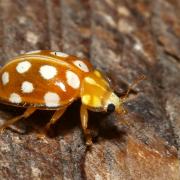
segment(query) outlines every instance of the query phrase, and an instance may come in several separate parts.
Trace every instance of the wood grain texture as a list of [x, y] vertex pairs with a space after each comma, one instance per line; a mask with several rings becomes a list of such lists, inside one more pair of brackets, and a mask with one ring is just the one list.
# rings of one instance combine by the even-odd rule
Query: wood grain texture
[[[24, 134], [19, 134], [9, 129], [0, 134], [0, 179], [60, 179], [117, 180], [121, 179], [126, 180], [134, 179], [151, 180], [176, 180], [180, 179], [180, 117], [180, 96], [179, 92], [180, 86], [180, 40], [179, 9], [180, 5], [178, 0], [159, 0], [155, 1], [137, 0], [96, 0], [36, 0], [0, 0], [0, 62], [3, 66], [10, 58], [26, 51], [38, 49], [48, 49], [59, 50], [82, 57], [88, 57], [95, 67], [104, 71], [112, 80], [112, 85], [118, 94], [125, 92], [129, 84], [143, 73], [148, 78], [133, 89], [125, 106], [128, 110], [128, 114], [121, 116], [114, 114], [108, 115], [101, 113], [90, 113], [89, 125], [94, 137], [94, 143], [91, 149], [87, 149], [85, 145], [79, 119], [79, 102], [74, 103], [68, 110], [60, 121], [53, 127], [49, 137], [39, 141], [36, 136], [38, 129], [43, 127], [53, 113], [39, 111], [29, 118], [16, 124], [23, 129], [27, 129]], [[15, 115], [20, 114], [22, 110], [0, 105], [0, 122], [2, 123]]]

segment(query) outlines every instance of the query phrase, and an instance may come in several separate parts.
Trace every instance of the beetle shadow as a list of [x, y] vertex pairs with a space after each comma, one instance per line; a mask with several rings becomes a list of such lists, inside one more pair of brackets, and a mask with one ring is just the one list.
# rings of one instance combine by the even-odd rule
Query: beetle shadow
[[[102, 113], [90, 112], [89, 110], [89, 115], [88, 128], [90, 129], [93, 139], [93, 143], [96, 143], [102, 140], [109, 139], [121, 139], [126, 133], [123, 128], [119, 128], [119, 127], [116, 122], [117, 118], [112, 114]], [[80, 116], [80, 101], [76, 101], [71, 105], [68, 108], [61, 118], [53, 125], [51, 127], [49, 131], [48, 132], [47, 137], [52, 138], [65, 135], [69, 133], [77, 126], [81, 129]], [[13, 126], [16, 126], [19, 130], [17, 131], [13, 129], [12, 130], [22, 134], [29, 134], [33, 132], [38, 133], [42, 131], [42, 130], [49, 121], [55, 111], [48, 111], [38, 110], [26, 119], [22, 119]], [[23, 108], [19, 108], [0, 104], [0, 107], [1, 111], [11, 115], [11, 117], [14, 117], [22, 114], [25, 109]], [[84, 137], [83, 134], [82, 132], [82, 137]], [[4, 118], [8, 120], [9, 118]]]
[[[89, 111], [88, 129], [90, 130], [93, 139], [93, 143], [97, 143], [104, 140], [109, 139], [114, 139], [118, 140], [122, 138], [126, 135], [126, 129], [123, 128], [125, 127], [120, 127], [117, 122], [118, 122], [117, 116], [115, 114], [111, 114], [95, 112]], [[80, 114], [80, 105], [81, 105], [80, 101], [76, 101], [70, 106], [62, 117], [56, 124], [52, 126], [51, 131], [50, 137], [62, 136], [69, 133], [71, 130], [78, 126], [82, 132], [82, 138], [84, 138], [83, 132], [81, 127]]]
[[94, 143], [97, 143], [101, 141], [110, 140], [118, 141], [123, 139], [126, 134], [126, 129], [122, 126], [121, 128], [118, 124], [118, 120], [119, 121], [114, 113], [110, 114], [104, 113], [100, 113], [90, 112], [90, 125], [89, 127], [92, 133], [93, 137]]

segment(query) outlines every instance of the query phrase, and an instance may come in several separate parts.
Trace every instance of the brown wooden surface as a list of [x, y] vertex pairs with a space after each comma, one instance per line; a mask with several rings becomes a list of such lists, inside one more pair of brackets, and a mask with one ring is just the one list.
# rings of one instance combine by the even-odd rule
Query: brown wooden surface
[[[114, 89], [120, 94], [126, 90], [128, 85], [141, 74], [147, 75], [147, 79], [140, 84], [132, 91], [126, 104], [129, 114], [122, 116], [114, 114], [108, 116], [100, 113], [91, 113], [89, 122], [94, 138], [94, 143], [90, 151], [86, 149], [79, 121], [79, 103], [75, 103], [67, 112], [56, 126], [52, 128], [53, 137], [40, 140], [36, 138], [37, 129], [43, 127], [52, 113], [48, 112], [38, 112], [28, 119], [18, 124], [22, 129], [27, 129], [24, 134], [19, 134], [8, 129], [0, 135], [0, 179], [58, 179], [119, 180], [160, 180], [180, 180], [180, 162], [178, 158], [178, 149], [180, 145], [180, 32], [179, 12], [180, 1], [174, 0], [74, 0], [0, 0], [0, 62], [3, 66], [9, 59], [25, 51], [40, 49], [47, 49], [60, 50], [70, 54], [88, 57], [93, 65], [102, 70], [111, 78]], [[0, 105], [0, 119], [2, 123], [9, 118], [21, 113], [20, 110]]]

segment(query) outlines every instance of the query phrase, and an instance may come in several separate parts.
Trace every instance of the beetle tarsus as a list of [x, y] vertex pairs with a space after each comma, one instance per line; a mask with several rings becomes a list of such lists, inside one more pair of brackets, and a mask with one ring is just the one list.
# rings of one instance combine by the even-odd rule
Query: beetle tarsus
[[90, 132], [89, 128], [88, 130], [87, 128], [84, 132], [86, 140], [86, 144], [87, 146], [91, 146], [92, 144], [92, 138]]

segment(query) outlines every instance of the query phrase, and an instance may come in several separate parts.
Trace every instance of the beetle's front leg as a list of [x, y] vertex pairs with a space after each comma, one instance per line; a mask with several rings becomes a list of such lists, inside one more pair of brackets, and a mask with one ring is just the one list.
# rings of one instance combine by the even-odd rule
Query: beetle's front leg
[[91, 146], [92, 144], [92, 139], [89, 129], [87, 128], [88, 124], [88, 110], [86, 106], [82, 104], [81, 106], [80, 113], [81, 123], [82, 127], [86, 140], [86, 145]]

